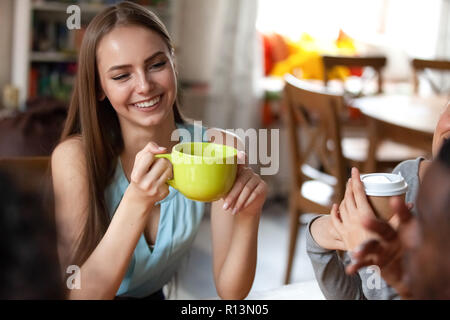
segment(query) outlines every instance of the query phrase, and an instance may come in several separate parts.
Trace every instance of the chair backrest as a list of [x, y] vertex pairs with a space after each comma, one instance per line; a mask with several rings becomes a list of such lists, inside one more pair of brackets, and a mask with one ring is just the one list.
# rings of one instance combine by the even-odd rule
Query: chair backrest
[[328, 75], [332, 68], [337, 66], [356, 67], [370, 67], [376, 72], [377, 78], [377, 93], [383, 93], [383, 82], [382, 69], [386, 64], [387, 60], [385, 56], [376, 56], [360, 57], [338, 56], [323, 55], [322, 59], [324, 66], [324, 81], [325, 87], [328, 83]]
[[[413, 70], [413, 84], [414, 92], [417, 93], [419, 92], [419, 74], [425, 75], [425, 71], [428, 70], [446, 71], [450, 71], [450, 60], [437, 60], [415, 59], [411, 59], [411, 63]], [[434, 81], [430, 78], [426, 77], [432, 89], [436, 93], [442, 93], [438, 85], [436, 85]]]
[[47, 191], [48, 193], [51, 182], [51, 177], [49, 163], [50, 165], [50, 157], [16, 157], [14, 158], [0, 158], [0, 171], [8, 175], [20, 190], [42, 195]]
[[[292, 75], [287, 75], [285, 79], [284, 102], [286, 108], [285, 121], [287, 125], [288, 131], [292, 169], [294, 173], [293, 180], [293, 188], [299, 190], [304, 181], [309, 180], [313, 176], [325, 182], [334, 181], [334, 202], [341, 201], [345, 191], [346, 176], [345, 161], [342, 153], [340, 125], [338, 119], [338, 110], [344, 107], [344, 100], [342, 95], [331, 94], [324, 88], [320, 90], [312, 87]], [[302, 133], [299, 138], [298, 131], [299, 127]]]

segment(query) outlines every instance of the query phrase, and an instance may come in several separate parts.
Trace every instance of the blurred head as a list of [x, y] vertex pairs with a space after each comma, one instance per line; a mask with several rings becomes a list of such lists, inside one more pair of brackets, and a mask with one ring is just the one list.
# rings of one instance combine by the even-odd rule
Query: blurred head
[[8, 175], [0, 172], [0, 299], [64, 299], [64, 294], [56, 247], [56, 233], [55, 226], [38, 195], [20, 189]]
[[406, 235], [403, 239], [408, 248], [405, 266], [405, 270], [414, 298], [423, 299], [450, 299], [450, 141], [445, 139], [440, 152], [427, 171], [418, 193], [417, 202], [418, 222], [408, 227], [415, 230], [407, 230]]
[[447, 105], [446, 109], [444, 111], [441, 115], [438, 122], [433, 136], [432, 151], [433, 157], [436, 157], [443, 143], [444, 139], [450, 139], [450, 101]]

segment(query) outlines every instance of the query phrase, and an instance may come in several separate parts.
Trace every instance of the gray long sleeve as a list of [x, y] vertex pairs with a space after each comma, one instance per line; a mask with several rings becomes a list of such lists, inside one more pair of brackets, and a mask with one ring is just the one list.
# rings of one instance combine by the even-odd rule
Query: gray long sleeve
[[350, 276], [345, 273], [345, 265], [335, 250], [331, 250], [325, 249], [316, 243], [311, 234], [310, 229], [311, 223], [321, 216], [319, 215], [308, 223], [306, 237], [306, 249], [314, 270], [315, 276], [320, 288], [326, 299], [337, 300], [357, 300], [365, 298], [363, 294], [361, 279], [358, 274]]
[[350, 256], [345, 252], [342, 259], [338, 255], [337, 251], [325, 249], [316, 243], [311, 234], [310, 229], [311, 223], [320, 216], [318, 216], [310, 221], [307, 227], [306, 242], [306, 247], [307, 253], [313, 266], [316, 279], [322, 292], [327, 299], [338, 300], [360, 300], [364, 299], [375, 300], [387, 300], [398, 299], [399, 297], [395, 290], [386, 284], [382, 278], [377, 267], [373, 266], [360, 269], [358, 274], [348, 275], [345, 272], [345, 268], [350, 262]]

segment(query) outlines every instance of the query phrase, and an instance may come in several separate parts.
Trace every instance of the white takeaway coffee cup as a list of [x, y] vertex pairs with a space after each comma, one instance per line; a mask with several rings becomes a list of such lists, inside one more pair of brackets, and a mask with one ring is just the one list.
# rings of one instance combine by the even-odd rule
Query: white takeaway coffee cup
[[369, 174], [364, 174], [360, 176], [362, 183], [363, 183], [368, 200], [372, 207], [377, 217], [388, 221], [394, 214], [394, 213], [389, 203], [390, 198], [393, 196], [400, 196], [405, 202], [405, 196], [408, 189], [407, 183], [402, 176], [398, 174], [380, 173], [373, 173]]

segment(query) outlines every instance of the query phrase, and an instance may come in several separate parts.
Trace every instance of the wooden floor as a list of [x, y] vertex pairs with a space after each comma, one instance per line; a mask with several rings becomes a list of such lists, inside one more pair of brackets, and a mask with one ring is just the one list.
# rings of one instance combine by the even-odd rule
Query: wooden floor
[[[265, 206], [260, 223], [258, 242], [258, 261], [255, 279], [251, 292], [257, 292], [280, 287], [283, 283], [287, 256], [288, 230], [288, 219], [286, 201], [268, 201]], [[165, 288], [166, 294], [168, 289], [172, 289], [170, 293], [165, 295], [169, 299], [209, 299], [217, 297], [212, 274], [210, 227], [209, 214], [205, 216], [188, 259], [179, 272], [174, 283]], [[292, 282], [314, 280], [313, 270], [305, 249], [305, 225], [300, 231], [296, 254], [293, 267]]]

